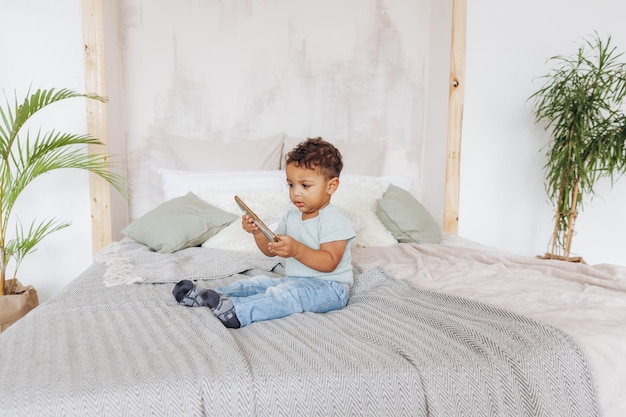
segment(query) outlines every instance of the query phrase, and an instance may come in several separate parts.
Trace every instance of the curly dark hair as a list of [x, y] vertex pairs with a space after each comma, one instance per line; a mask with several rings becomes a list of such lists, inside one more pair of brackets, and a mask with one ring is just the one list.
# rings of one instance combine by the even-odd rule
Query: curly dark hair
[[339, 150], [333, 145], [320, 137], [315, 138], [310, 138], [301, 142], [286, 155], [285, 160], [286, 165], [293, 163], [298, 167], [303, 167], [309, 169], [318, 169], [320, 173], [327, 179], [331, 179], [339, 176], [343, 168], [342, 156]]

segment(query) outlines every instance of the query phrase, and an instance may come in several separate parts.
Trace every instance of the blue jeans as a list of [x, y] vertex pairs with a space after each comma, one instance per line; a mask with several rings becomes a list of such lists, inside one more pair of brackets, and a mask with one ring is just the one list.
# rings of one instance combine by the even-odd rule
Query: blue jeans
[[282, 278], [272, 278], [260, 275], [247, 279], [239, 280], [227, 286], [214, 288], [215, 291], [231, 297], [237, 317], [243, 327], [254, 322], [278, 318], [301, 312], [309, 312], [322, 313], [340, 309], [346, 306], [349, 296], [349, 289], [347, 284], [343, 284], [333, 281], [327, 281], [311, 278], [290, 277]]

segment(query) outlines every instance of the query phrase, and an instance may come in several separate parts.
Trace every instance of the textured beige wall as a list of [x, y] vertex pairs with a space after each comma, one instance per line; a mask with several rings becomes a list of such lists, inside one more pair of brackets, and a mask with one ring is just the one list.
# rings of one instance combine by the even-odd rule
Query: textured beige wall
[[121, 77], [119, 104], [128, 163], [128, 174], [134, 191], [129, 216], [135, 218], [162, 201], [157, 168], [173, 168], [166, 142], [176, 136], [234, 142], [266, 137], [279, 132], [298, 137], [322, 136], [329, 140], [357, 142], [384, 138], [388, 145], [383, 173], [407, 175], [415, 181], [414, 193], [419, 196], [421, 185], [420, 162], [423, 158], [427, 67], [430, 43], [431, 17], [430, 0], [323, 0], [319, 1], [267, 0], [230, 1], [118, 0], [114, 9]]

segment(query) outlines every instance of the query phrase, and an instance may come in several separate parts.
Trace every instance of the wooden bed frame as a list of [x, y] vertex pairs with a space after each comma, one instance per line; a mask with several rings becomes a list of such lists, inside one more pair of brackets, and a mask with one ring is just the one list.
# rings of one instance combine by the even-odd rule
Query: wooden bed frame
[[[464, 95], [466, 19], [466, 10], [467, 0], [452, 0], [452, 31], [450, 55], [448, 122], [444, 206], [444, 230], [455, 235], [458, 231], [459, 185], [460, 175], [460, 159]], [[86, 91], [107, 97], [105, 68], [104, 31], [104, 12], [102, 0], [82, 0], [83, 32], [85, 55], [85, 77]], [[90, 178], [90, 188], [92, 231], [92, 249], [94, 254], [112, 241], [111, 201], [110, 188], [105, 181], [92, 174]], [[101, 146], [97, 148], [98, 152], [108, 152], [108, 117], [106, 104], [90, 99], [87, 103], [87, 127], [90, 134], [101, 139], [105, 146], [104, 151]]]

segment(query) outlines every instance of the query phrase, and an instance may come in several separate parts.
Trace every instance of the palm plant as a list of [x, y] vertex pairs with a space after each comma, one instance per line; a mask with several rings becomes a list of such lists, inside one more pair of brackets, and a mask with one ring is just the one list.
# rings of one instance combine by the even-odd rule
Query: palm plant
[[626, 118], [623, 108], [626, 91], [626, 64], [620, 62], [621, 54], [611, 44], [610, 35], [604, 42], [596, 33], [594, 37], [587, 38], [573, 56], [556, 56], [549, 59], [556, 66], [543, 77], [545, 84], [528, 98], [534, 101], [534, 114], [536, 122], [543, 122], [551, 138], [546, 146], [545, 185], [547, 194], [555, 209], [555, 222], [546, 258], [572, 260], [570, 253], [576, 218], [586, 196], [594, 197], [594, 184], [602, 177], [608, 177], [613, 185], [617, 174], [623, 174], [626, 170]]
[[[13, 217], [13, 209], [18, 198], [24, 189], [37, 177], [53, 170], [64, 168], [74, 168], [86, 170], [100, 176], [122, 193], [125, 193], [125, 181], [118, 175], [108, 171], [108, 155], [87, 153], [85, 147], [91, 145], [104, 145], [101, 141], [89, 135], [80, 135], [64, 133], [53, 130], [45, 133], [39, 131], [32, 137], [27, 129], [23, 129], [27, 121], [39, 111], [57, 102], [72, 98], [81, 97], [104, 101], [100, 96], [82, 94], [66, 89], [47, 89], [28, 92], [21, 104], [16, 97], [12, 103], [7, 97], [5, 106], [0, 106], [0, 296], [12, 293], [11, 289], [6, 288], [7, 267], [11, 261], [15, 263], [12, 276], [17, 277], [17, 272], [25, 256], [36, 250], [36, 246], [47, 236], [70, 225], [68, 222], [55, 219], [35, 221], [25, 228], [18, 219]], [[8, 234], [13, 230], [12, 237]]]

